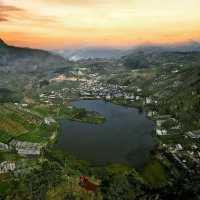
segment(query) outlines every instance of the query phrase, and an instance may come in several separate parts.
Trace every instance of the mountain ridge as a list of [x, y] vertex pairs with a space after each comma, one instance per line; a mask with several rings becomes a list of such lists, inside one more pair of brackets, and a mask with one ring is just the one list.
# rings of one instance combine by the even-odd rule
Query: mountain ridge
[[24, 72], [26, 71], [47, 70], [51, 69], [52, 70], [62, 67], [66, 67], [68, 63], [64, 58], [58, 55], [55, 55], [50, 52], [44, 50], [19, 47], [11, 46], [7, 44], [1, 39], [0, 40], [0, 71], [10, 71], [8, 72], [16, 71], [20, 71]]
[[9, 46], [5, 43], [7, 42], [4, 42], [4, 40], [0, 38], [0, 47], [2, 47]]
[[191, 62], [198, 64], [200, 61], [200, 44], [196, 42], [195, 46], [195, 48], [193, 44], [186, 44], [178, 46], [158, 46], [160, 45], [154, 46], [141, 46], [131, 50], [127, 51], [127, 54], [121, 58], [122, 62], [127, 66], [131, 68], [146, 68], [159, 66], [159, 64], [171, 64], [175, 63], [180, 65], [185, 64]]
[[73, 48], [69, 48], [53, 50], [52, 52], [55, 54], [61, 55], [63, 57], [70, 60], [75, 61], [83, 60], [100, 58], [101, 59], [115, 59], [128, 55], [132, 53], [137, 53], [140, 51], [142, 51], [146, 53], [165, 52], [165, 51], [170, 52], [174, 52], [178, 51], [181, 52], [200, 51], [200, 43], [195, 41], [191, 41], [189, 42], [178, 44], [171, 44], [173, 45], [168, 44], [162, 45], [163, 44], [140, 45], [132, 47], [124, 48], [104, 47], [91, 47]]

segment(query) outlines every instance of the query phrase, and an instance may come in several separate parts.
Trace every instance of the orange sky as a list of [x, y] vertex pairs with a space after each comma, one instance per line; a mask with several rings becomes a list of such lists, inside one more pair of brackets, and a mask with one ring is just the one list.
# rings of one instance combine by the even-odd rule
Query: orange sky
[[4, 39], [8, 43], [19, 46], [24, 46], [40, 48], [48, 48], [48, 49], [69, 47], [90, 46], [101, 46], [124, 47], [147, 43], [169, 43], [190, 41], [193, 40], [200, 41], [200, 0], [0, 0], [0, 37]]

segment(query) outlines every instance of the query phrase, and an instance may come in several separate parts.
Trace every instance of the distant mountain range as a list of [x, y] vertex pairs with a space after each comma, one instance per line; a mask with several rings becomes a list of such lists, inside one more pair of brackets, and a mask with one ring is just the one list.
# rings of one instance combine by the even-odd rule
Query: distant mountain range
[[138, 46], [130, 48], [115, 48], [91, 47], [76, 49], [68, 49], [54, 50], [53, 53], [56, 54], [60, 55], [67, 59], [72, 61], [76, 61], [88, 59], [98, 59], [96, 58], [105, 59], [117, 59], [124, 56], [131, 54], [137, 53], [143, 51], [141, 52], [149, 53], [168, 52], [172, 52], [176, 51], [180, 52], [199, 51], [200, 51], [200, 43], [196, 42], [187, 42], [189, 43], [185, 43], [177, 45], [178, 44], [172, 45], [148, 45]]
[[22, 48], [10, 46], [5, 43], [1, 38], [0, 40], [0, 71], [12, 72], [19, 71], [23, 72], [42, 71], [52, 69], [54, 70], [61, 67], [65, 67], [67, 65], [67, 61], [62, 57], [58, 55], [55, 55], [47, 51], [34, 49], [26, 48]]
[[122, 49], [106, 48], [100, 48], [96, 47], [98, 48], [87, 48], [73, 49], [55, 50], [54, 53], [58, 54], [71, 61], [76, 61], [88, 59], [94, 59], [98, 58], [103, 59], [117, 59], [121, 57], [127, 51]]
[[200, 61], [200, 43], [194, 42], [190, 42], [192, 43], [187, 43], [179, 45], [163, 45], [157, 46], [159, 45], [140, 46], [135, 48], [129, 49], [126, 53], [126, 55], [122, 56], [122, 60], [128, 67], [135, 68], [144, 68], [158, 66], [162, 63], [162, 65], [165, 64], [175, 63], [180, 65], [183, 64], [192, 62], [193, 64], [195, 63], [199, 63]]
[[199, 62], [200, 52], [200, 43], [196, 42], [191, 42], [183, 44], [177, 45], [149, 45], [139, 46], [127, 49], [103, 48], [91, 48], [71, 49], [57, 50], [50, 52], [42, 50], [35, 49], [14, 47], [7, 45], [4, 41], [0, 39], [0, 71], [12, 72], [19, 71], [23, 72], [44, 71], [59, 71], [59, 69], [65, 69], [72, 64], [70, 61], [77, 61], [87, 59], [117, 59], [125, 63], [128, 67], [135, 68], [142, 68], [154, 66], [159, 64], [161, 60], [166, 63], [172, 62], [176, 62], [182, 63], [182, 60], [187, 60], [191, 62]]
[[200, 51], [200, 43], [196, 42], [189, 42], [187, 43], [167, 45], [143, 45], [131, 48], [126, 52], [130, 52], [134, 53], [135, 52], [142, 51], [147, 53], [158, 52], [188, 52], [192, 51], [192, 52], [196, 51]]

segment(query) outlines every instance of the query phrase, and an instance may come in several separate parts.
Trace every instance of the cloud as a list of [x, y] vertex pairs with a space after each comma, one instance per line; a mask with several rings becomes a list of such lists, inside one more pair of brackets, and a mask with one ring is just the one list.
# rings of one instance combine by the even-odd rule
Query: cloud
[[1, 15], [1, 12], [0, 15], [0, 22], [3, 22], [8, 21], [6, 17]]
[[50, 23], [56, 23], [56, 21], [55, 16], [42, 16], [38, 14], [30, 12], [29, 10], [23, 9], [15, 6], [2, 4], [0, 2], [0, 22], [10, 22], [15, 21], [13, 22], [20, 21], [21, 21], [33, 24], [34, 22], [35, 24], [39, 23], [41, 24], [42, 22], [47, 24]]
[[0, 4], [0, 22], [2, 22], [9, 21], [11, 16], [14, 14], [15, 15], [19, 15], [19, 14], [24, 12], [24, 10], [20, 8], [14, 6], [8, 5]]
[[132, 0], [123, 0], [123, 4], [121, 0], [40, 0], [46, 3], [58, 4], [62, 5], [73, 6], [84, 6], [82, 7], [87, 6], [91, 7], [94, 6], [102, 6], [111, 5], [116, 6], [116, 4], [118, 4], [122, 6], [125, 4], [132, 2], [134, 1]]
[[9, 12], [18, 11], [22, 11], [23, 9], [13, 6], [9, 5], [6, 5], [0, 4], [0, 12]]
[[101, 2], [105, 0], [100, 1], [96, 0], [98, 1], [92, 0], [42, 0], [49, 3], [61, 4], [74, 5], [83, 5], [94, 4], [98, 4], [98, 2]]

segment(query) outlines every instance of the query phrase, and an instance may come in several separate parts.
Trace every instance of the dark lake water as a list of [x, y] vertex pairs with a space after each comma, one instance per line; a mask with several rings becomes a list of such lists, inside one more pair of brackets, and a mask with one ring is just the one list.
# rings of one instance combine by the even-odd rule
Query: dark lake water
[[124, 107], [122, 106], [116, 105], [99, 100], [81, 100], [73, 102], [73, 106], [84, 108], [91, 111], [97, 111], [106, 117], [106, 123], [99, 125], [95, 125], [65, 120], [61, 120], [61, 133], [58, 142], [58, 147], [74, 155], [79, 159], [87, 160], [96, 165], [102, 165], [110, 163], [116, 163], [131, 164], [136, 167], [142, 167], [148, 158], [150, 152], [153, 148], [154, 144], [151, 134], [154, 127], [153, 122], [146, 117], [145, 113], [139, 113], [137, 109]]

